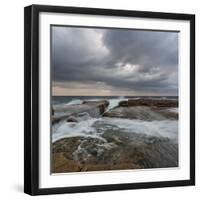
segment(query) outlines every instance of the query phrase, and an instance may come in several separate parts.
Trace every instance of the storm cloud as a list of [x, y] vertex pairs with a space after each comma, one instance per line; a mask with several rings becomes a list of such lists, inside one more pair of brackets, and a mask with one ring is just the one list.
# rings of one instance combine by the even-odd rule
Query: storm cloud
[[109, 95], [119, 96], [132, 95], [178, 95], [178, 32], [169, 32], [120, 29], [106, 29], [52, 26], [52, 49], [51, 53], [52, 69], [52, 79], [53, 95], [92, 95], [96, 96]]

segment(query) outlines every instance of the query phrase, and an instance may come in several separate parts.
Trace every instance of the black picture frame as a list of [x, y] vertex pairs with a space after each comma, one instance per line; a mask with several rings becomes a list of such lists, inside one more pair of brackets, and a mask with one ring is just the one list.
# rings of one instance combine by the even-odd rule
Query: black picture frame
[[[180, 186], [195, 185], [195, 15], [189, 14], [182, 14], [168, 13], [119, 10], [73, 7], [52, 6], [42, 5], [32, 5], [24, 8], [24, 14], [24, 91], [24, 192], [31, 195], [38, 195], [55, 194], [66, 193], [89, 192], [133, 189], [152, 188], [165, 187]], [[74, 187], [39, 188], [39, 15], [41, 12], [58, 13], [70, 13], [83, 14], [98, 15], [111, 16], [134, 17], [159, 19], [182, 20], [188, 20], [190, 24], [190, 180], [185, 180], [154, 182], [136, 183], [118, 184], [98, 185]]]

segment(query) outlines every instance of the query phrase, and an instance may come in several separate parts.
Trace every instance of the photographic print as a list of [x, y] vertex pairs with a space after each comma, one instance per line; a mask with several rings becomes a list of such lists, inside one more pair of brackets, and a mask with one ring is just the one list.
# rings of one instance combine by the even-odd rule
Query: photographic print
[[37, 5], [30, 5], [24, 9], [24, 124], [24, 192], [33, 195], [104, 191], [164, 187], [195, 185], [195, 16], [191, 14], [165, 13], [157, 12], [106, 9]]
[[109, 28], [77, 27], [51, 25], [51, 47], [52, 109], [51, 123], [52, 145], [52, 173], [118, 170], [168, 168], [179, 167], [178, 150], [179, 143], [178, 124], [178, 71], [179, 67], [178, 58], [178, 46], [179, 32], [150, 30], [125, 29]]

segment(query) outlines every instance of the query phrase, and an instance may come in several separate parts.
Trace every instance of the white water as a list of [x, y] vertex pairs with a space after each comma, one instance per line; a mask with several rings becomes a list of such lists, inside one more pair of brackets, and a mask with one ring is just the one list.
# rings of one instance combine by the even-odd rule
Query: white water
[[178, 113], [178, 108], [170, 108], [165, 111], [167, 111], [171, 112]]
[[[178, 134], [178, 121], [176, 120], [147, 121], [137, 120], [132, 119], [112, 118], [103, 117], [101, 118], [91, 118], [88, 114], [77, 118], [77, 122], [71, 122], [61, 121], [57, 123], [52, 126], [52, 141], [54, 142], [60, 139], [68, 137], [74, 137], [78, 136], [99, 138], [105, 140], [100, 136], [109, 129], [114, 130], [118, 130], [121, 132], [144, 134], [150, 136], [162, 137], [166, 137], [177, 140]], [[119, 102], [123, 100], [127, 100], [126, 98], [123, 97], [119, 98], [106, 99], [109, 101], [109, 105], [106, 110], [106, 112], [112, 109], [117, 106], [118, 106]], [[83, 100], [75, 99], [66, 104], [58, 105], [56, 106], [61, 106], [81, 104]], [[165, 110], [167, 111], [174, 112], [178, 112], [178, 108], [170, 108]], [[100, 132], [95, 127], [96, 124], [100, 125]], [[86, 101], [92, 101], [99, 100], [101, 99], [89, 99]], [[54, 115], [61, 114], [65, 114], [62, 112], [58, 112]]]
[[[99, 119], [93, 118], [78, 122], [79, 123], [73, 122], [67, 122], [63, 121], [58, 124], [54, 125], [53, 128], [52, 141], [54, 142], [62, 138], [70, 137], [74, 137], [78, 136], [101, 138], [101, 134], [103, 134], [106, 130], [110, 129], [111, 130], [118, 130], [121, 132], [144, 134], [150, 136], [162, 137], [166, 137], [177, 140], [178, 134], [178, 122], [175, 120], [152, 121], [151, 122], [147, 121], [145, 121], [129, 119], [111, 118], [104, 117]], [[98, 132], [95, 127], [95, 123], [96, 124], [100, 125], [101, 129], [101, 132]]]
[[109, 103], [109, 105], [106, 110], [106, 112], [107, 112], [112, 109], [119, 105], [119, 102], [125, 100], [129, 100], [123, 97], [118, 97], [120, 98], [112, 99], [108, 99]]
[[99, 119], [93, 118], [90, 119], [86, 120], [78, 122], [79, 123], [73, 122], [69, 122], [63, 121], [58, 124], [54, 125], [53, 124], [52, 130], [53, 132], [52, 137], [52, 141], [54, 142], [62, 138], [71, 137], [81, 136], [98, 137], [98, 134], [95, 128], [91, 126]]
[[[106, 100], [110, 103], [109, 104], [105, 112], [106, 112], [112, 109], [117, 106], [118, 106], [119, 102], [125, 100], [129, 100], [123, 97], [117, 97], [119, 98], [104, 99], [100, 99], [96, 98], [92, 99], [85, 99], [85, 101], [97, 101]], [[65, 112], [62, 112], [62, 108], [65, 108], [67, 104], [68, 105], [78, 105], [82, 104], [83, 100], [78, 99], [74, 99], [69, 102], [65, 104], [59, 104], [54, 106], [54, 110], [56, 111], [55, 116], [61, 116], [65, 114]]]
[[177, 120], [171, 120], [153, 121], [149, 122], [149, 121], [136, 120], [130, 119], [110, 118], [104, 118], [104, 122], [109, 124], [112, 125], [116, 125], [119, 129], [123, 129], [124, 132], [141, 134], [150, 135], [148, 136], [167, 137], [173, 139], [177, 138], [178, 130], [178, 124]]
[[71, 101], [64, 105], [71, 105], [82, 104], [83, 101], [79, 99], [75, 99]]

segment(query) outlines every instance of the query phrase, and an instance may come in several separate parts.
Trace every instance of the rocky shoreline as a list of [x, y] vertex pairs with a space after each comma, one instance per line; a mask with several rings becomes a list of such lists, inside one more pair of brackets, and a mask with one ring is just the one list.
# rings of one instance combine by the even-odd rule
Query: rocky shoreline
[[[112, 170], [135, 169], [159, 168], [178, 167], [178, 146], [177, 141], [175, 141], [170, 138], [162, 136], [159, 137], [150, 135], [139, 134], [134, 131], [130, 133], [122, 128], [115, 128], [115, 126], [110, 124], [102, 124], [101, 121], [96, 123], [92, 126], [99, 132], [104, 131], [101, 137], [79, 136], [62, 138], [56, 141], [52, 144], [52, 173], [70, 172], [91, 171]], [[107, 110], [109, 103], [108, 101], [83, 101], [82, 104], [76, 105], [69, 105], [65, 107], [65, 115], [61, 116], [53, 116], [53, 124], [57, 123], [62, 120], [64, 120], [68, 123], [78, 123], [80, 118], [83, 120], [87, 120], [84, 113], [88, 113], [91, 117], [101, 117], [109, 119], [116, 118], [134, 120], [141, 120], [149, 122], [153, 121], [178, 120], [178, 113], [169, 110], [178, 107], [178, 100], [163, 100], [141, 99], [135, 100], [129, 99], [125, 101], [121, 100], [116, 106], [109, 110]], [[59, 108], [54, 107], [54, 111], [58, 112]]]
[[101, 101], [83, 101], [82, 104], [69, 105], [63, 106], [62, 107], [56, 106], [52, 109], [52, 113], [58, 113], [57, 115], [55, 114], [52, 117], [52, 124], [57, 123], [62, 120], [67, 120], [68, 122], [68, 118], [75, 117], [76, 117], [82, 114], [83, 113], [87, 113], [92, 117], [100, 117], [105, 111], [109, 104], [109, 102], [105, 100]]
[[[135, 136], [131, 139], [125, 136], [123, 137], [114, 136], [111, 134], [109, 134], [105, 137], [109, 143], [105, 144], [100, 140], [92, 138], [85, 138], [81, 137], [69, 138], [62, 139], [58, 141], [53, 144], [53, 173], [87, 171], [113, 170], [118, 169], [118, 170], [127, 169], [165, 168], [170, 167], [177, 167], [178, 163], [178, 145], [172, 142], [167, 138], [162, 138], [158, 139], [154, 137], [148, 138], [143, 138], [139, 136]], [[78, 151], [79, 147], [85, 149], [85, 151]]]

